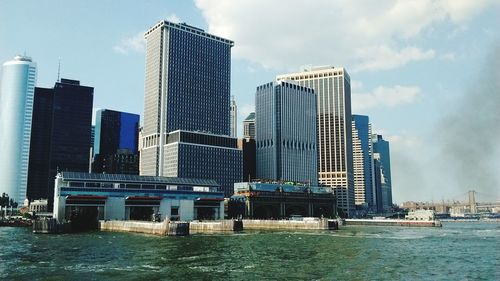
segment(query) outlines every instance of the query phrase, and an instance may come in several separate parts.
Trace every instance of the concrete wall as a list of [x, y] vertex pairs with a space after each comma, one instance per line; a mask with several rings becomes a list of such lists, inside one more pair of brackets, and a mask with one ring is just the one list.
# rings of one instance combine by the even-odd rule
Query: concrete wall
[[337, 229], [338, 223], [336, 228], [331, 222], [330, 225], [328, 219], [305, 219], [300, 221], [290, 220], [255, 220], [243, 219], [243, 230], [267, 230], [290, 229]]
[[189, 235], [189, 224], [181, 222], [170, 222], [166, 220], [158, 223], [154, 222], [132, 221], [99, 221], [99, 230], [104, 231], [132, 232], [163, 236], [168, 235]]
[[190, 234], [207, 233], [213, 233], [228, 232], [239, 231], [243, 229], [241, 222], [236, 221], [232, 220], [223, 220], [219, 221], [202, 221], [204, 222], [196, 221], [190, 221]]

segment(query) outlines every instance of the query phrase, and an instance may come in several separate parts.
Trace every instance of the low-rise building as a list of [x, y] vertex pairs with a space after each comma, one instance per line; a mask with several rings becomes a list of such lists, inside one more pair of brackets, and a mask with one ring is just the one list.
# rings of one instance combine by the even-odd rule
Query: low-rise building
[[61, 222], [69, 219], [75, 215], [79, 215], [89, 217], [93, 220], [152, 220], [153, 217], [160, 221], [165, 219], [189, 221], [196, 219], [219, 219], [224, 218], [224, 193], [220, 191], [220, 186], [214, 180], [174, 178], [151, 176], [123, 175], [119, 174], [101, 174], [70, 172], [62, 172], [56, 175], [54, 197], [54, 218]]
[[276, 181], [272, 182], [243, 182], [234, 184], [235, 193], [231, 198], [228, 205], [228, 213], [229, 217], [234, 218], [242, 217], [246, 218], [265, 219], [276, 219], [300, 217], [324, 217], [331, 218], [336, 217], [337, 212], [336, 205], [336, 200], [333, 192], [330, 187], [313, 186], [306, 184], [291, 182], [283, 182]]

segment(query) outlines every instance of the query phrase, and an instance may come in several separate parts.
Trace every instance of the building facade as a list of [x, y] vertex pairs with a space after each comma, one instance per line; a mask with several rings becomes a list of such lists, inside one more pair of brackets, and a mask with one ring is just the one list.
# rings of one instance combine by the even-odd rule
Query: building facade
[[374, 197], [373, 172], [373, 150], [371, 138], [372, 134], [372, 127], [368, 116], [360, 115], [352, 115], [353, 145], [353, 157], [354, 175], [355, 197], [355, 203], [357, 207], [367, 205], [365, 206], [372, 209], [375, 205]]
[[256, 178], [263, 179], [306, 182], [317, 185], [317, 179], [316, 120], [316, 97], [312, 89], [293, 83], [281, 81], [277, 83], [273, 82], [257, 87], [256, 96]]
[[351, 98], [350, 76], [344, 68], [336, 68], [330, 66], [326, 67], [317, 67], [306, 69], [301, 72], [281, 75], [277, 76], [277, 81], [285, 81], [289, 80], [294, 81], [303, 86], [314, 89], [317, 99], [317, 121], [318, 161], [319, 183], [333, 187], [336, 193], [338, 204], [338, 208], [348, 215], [353, 213], [355, 208], [353, 161], [352, 150], [352, 131]]
[[379, 181], [380, 187], [379, 194], [376, 195], [378, 203], [377, 210], [385, 212], [389, 211], [392, 207], [392, 185], [391, 176], [390, 153], [389, 142], [383, 139], [383, 136], [381, 135], [374, 134], [372, 139], [373, 145], [374, 161], [378, 162], [380, 177]]
[[54, 218], [61, 222], [69, 220], [73, 214], [90, 217], [93, 221], [102, 220], [144, 220], [151, 221], [153, 217], [157, 217], [161, 220], [165, 219], [190, 221], [196, 219], [224, 219], [224, 212], [223, 193], [219, 192], [219, 185], [213, 180], [190, 179], [129, 175], [62, 172], [57, 175], [55, 182], [54, 207]]
[[211, 179], [216, 181], [220, 186], [226, 197], [230, 197], [233, 193], [234, 183], [240, 181], [242, 177], [242, 152], [237, 146], [237, 139], [226, 136], [177, 130], [168, 134], [164, 151], [165, 162], [163, 174], [169, 177]]
[[164, 170], [166, 137], [168, 133], [178, 130], [197, 131], [226, 136], [230, 136], [230, 70], [232, 41], [207, 33], [200, 29], [186, 24], [178, 24], [165, 21], [161, 21], [144, 33], [147, 44], [146, 51], [145, 106], [144, 125], [142, 133], [144, 145], [141, 150], [141, 175], [149, 175], [162, 176]]
[[2, 72], [0, 94], [0, 193], [6, 193], [16, 202], [20, 205], [25, 201], [27, 190], [28, 172], [32, 122], [34, 91], [36, 80], [36, 65], [31, 58], [24, 56], [16, 56], [13, 60], [3, 63]]
[[233, 96], [231, 101], [230, 110], [230, 127], [231, 137], [236, 138], [237, 138], [237, 106]]
[[92, 172], [97, 173], [126, 174], [139, 174], [139, 162], [138, 149], [139, 115], [105, 109], [96, 111], [95, 140], [94, 142]]
[[243, 157], [243, 161], [242, 170], [243, 172], [242, 177], [242, 181], [250, 181], [256, 178], [256, 144], [255, 139], [247, 138], [238, 139], [238, 148], [242, 151]]
[[[38, 129], [32, 138], [31, 154], [38, 159], [29, 166], [28, 187], [29, 200], [44, 198], [49, 199], [49, 210], [52, 209], [54, 180], [57, 173], [61, 171], [67, 171], [88, 172], [91, 147], [91, 131], [93, 96], [93, 88], [81, 85], [79, 80], [62, 79], [55, 83], [54, 89], [36, 88], [35, 105], [37, 116], [33, 121], [34, 128], [50, 128], [50, 135], [43, 129]], [[49, 104], [52, 99], [52, 105]]]
[[255, 139], [256, 133], [256, 127], [255, 116], [255, 112], [251, 112], [245, 119], [243, 122], [243, 138]]

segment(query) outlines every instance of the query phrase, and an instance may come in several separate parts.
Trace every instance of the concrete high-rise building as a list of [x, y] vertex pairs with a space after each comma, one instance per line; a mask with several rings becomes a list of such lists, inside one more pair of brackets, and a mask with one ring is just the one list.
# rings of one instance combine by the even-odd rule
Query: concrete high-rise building
[[[376, 194], [377, 198], [377, 208], [379, 212], [381, 211], [388, 212], [392, 207], [392, 187], [391, 174], [390, 153], [389, 142], [383, 139], [382, 135], [373, 134], [372, 136], [374, 161], [377, 161], [380, 168], [380, 183], [380, 189], [378, 194]], [[383, 206], [379, 206], [380, 203]]]
[[244, 138], [255, 139], [256, 133], [256, 127], [255, 116], [255, 112], [251, 112], [246, 118], [243, 122], [243, 136]]
[[24, 56], [16, 56], [13, 60], [3, 63], [0, 93], [0, 194], [5, 193], [21, 206], [26, 197], [27, 187], [30, 146], [34, 91], [36, 80], [36, 65], [31, 58]]
[[55, 177], [58, 171], [66, 171], [89, 172], [89, 156], [91, 148], [91, 132], [93, 97], [93, 88], [81, 85], [79, 80], [62, 79], [55, 83], [54, 89], [39, 88], [35, 89], [33, 128], [38, 128], [33, 130], [31, 141], [28, 183], [28, 200], [47, 198], [49, 202], [49, 209], [52, 209]]
[[106, 109], [96, 111], [95, 139], [93, 153], [94, 151], [94, 159], [92, 167], [92, 172], [97, 173], [122, 174], [139, 174], [138, 143], [139, 121], [139, 115], [130, 113], [122, 112]]
[[316, 97], [313, 89], [290, 82], [281, 81], [268, 83], [258, 87], [256, 93], [256, 154], [256, 177], [262, 179], [307, 182], [316, 185], [318, 176], [317, 172], [316, 113]]
[[[161, 21], [144, 33], [147, 44], [146, 52], [145, 104], [144, 115], [144, 125], [142, 131], [142, 146], [140, 156], [140, 175], [191, 177], [216, 180], [224, 190], [227, 197], [233, 194], [233, 183], [241, 180], [241, 151], [237, 149], [237, 139], [230, 137], [230, 70], [232, 41], [206, 33], [201, 29], [184, 24], [178, 24], [165, 21]], [[210, 173], [206, 167], [216, 170]]]
[[230, 110], [230, 127], [231, 137], [236, 138], [237, 138], [237, 106], [233, 96], [231, 101]]
[[354, 175], [355, 197], [355, 202], [356, 206], [360, 206], [373, 207], [375, 206], [374, 198], [373, 171], [373, 151], [371, 138], [372, 134], [372, 130], [371, 123], [369, 123], [369, 117], [362, 115], [352, 115], [353, 145], [353, 157]]
[[346, 70], [342, 67], [338, 68], [328, 66], [326, 67], [317, 67], [305, 69], [301, 72], [281, 75], [276, 76], [278, 81], [285, 81], [289, 80], [297, 82], [302, 86], [314, 89], [317, 99], [317, 127], [319, 184], [320, 183], [334, 188], [337, 197], [338, 209], [343, 211], [347, 215], [352, 215], [355, 208], [354, 183], [352, 145], [351, 89], [350, 84], [350, 77]]

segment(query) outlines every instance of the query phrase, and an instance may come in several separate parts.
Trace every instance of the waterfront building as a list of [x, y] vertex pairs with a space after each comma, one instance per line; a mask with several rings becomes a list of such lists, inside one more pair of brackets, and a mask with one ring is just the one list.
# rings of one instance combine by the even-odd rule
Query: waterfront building
[[44, 198], [49, 200], [49, 210], [52, 210], [54, 181], [56, 174], [60, 171], [74, 171], [89, 172], [89, 157], [90, 151], [93, 96], [93, 88], [81, 85], [79, 80], [61, 79], [52, 89], [36, 88], [34, 104], [35, 117], [33, 121], [33, 131], [31, 140], [29, 173], [28, 178], [28, 196], [29, 200]]
[[251, 112], [245, 119], [243, 122], [243, 138], [250, 139], [255, 139], [256, 133], [256, 127], [255, 116], [255, 112]]
[[230, 110], [230, 127], [231, 137], [236, 138], [237, 138], [237, 106], [233, 96], [231, 101]]
[[380, 187], [379, 194], [377, 194], [378, 200], [377, 204], [381, 204], [381, 206], [377, 206], [377, 209], [385, 212], [389, 211], [392, 207], [392, 189], [391, 174], [390, 157], [390, 153], [389, 142], [383, 139], [382, 135], [374, 134], [372, 139], [373, 147], [374, 161], [376, 160], [378, 162], [380, 177], [379, 181]]
[[354, 175], [355, 201], [356, 207], [366, 206], [372, 209], [375, 205], [374, 199], [373, 170], [373, 151], [371, 138], [372, 134], [372, 127], [368, 116], [360, 115], [352, 115], [353, 145], [353, 161]]
[[167, 219], [189, 221], [196, 219], [224, 219], [224, 212], [223, 193], [219, 191], [219, 185], [213, 180], [175, 178], [166, 177], [108, 174], [83, 173], [71, 172], [62, 172], [57, 175], [55, 182], [54, 205], [54, 217], [60, 222], [70, 219], [71, 215], [77, 214], [89, 216], [93, 216], [92, 220], [152, 220], [153, 214], [161, 220]]
[[338, 206], [346, 215], [352, 215], [355, 208], [354, 183], [352, 151], [352, 129], [350, 76], [344, 68], [328, 67], [316, 67], [305, 69], [300, 72], [280, 75], [276, 76], [278, 81], [294, 81], [303, 86], [314, 89], [317, 99], [317, 122], [318, 158], [319, 183], [333, 187], [337, 196]]
[[139, 174], [138, 140], [139, 124], [140, 115], [106, 109], [96, 111], [95, 139], [93, 152], [94, 154], [92, 168], [92, 172], [97, 173], [126, 174]]
[[256, 178], [263, 179], [308, 182], [316, 186], [317, 182], [316, 118], [316, 97], [313, 90], [294, 83], [281, 81], [268, 83], [257, 87], [256, 96]]
[[212, 134], [230, 136], [230, 64], [232, 41], [206, 33], [201, 29], [184, 24], [178, 24], [165, 21], [160, 21], [145, 33], [146, 45], [146, 67], [144, 123], [143, 132], [144, 143], [149, 145], [141, 149], [141, 175], [164, 175], [165, 156], [164, 149], [166, 134], [178, 130], [207, 132]]
[[146, 64], [144, 126], [142, 132], [142, 146], [140, 156], [140, 175], [189, 177], [216, 180], [228, 196], [232, 195], [233, 183], [241, 180], [242, 152], [237, 149], [237, 138], [230, 138], [230, 64], [232, 41], [206, 33], [201, 29], [184, 24], [178, 24], [165, 21], [161, 21], [145, 33], [146, 43]]
[[31, 133], [34, 91], [36, 80], [36, 64], [28, 56], [16, 56], [13, 60], [5, 62], [2, 67], [1, 85], [0, 92], [0, 194], [5, 193], [16, 202], [20, 205], [26, 200]]
[[256, 146], [255, 139], [249, 138], [244, 138], [242, 139], [238, 139], [238, 149], [242, 150], [243, 156], [243, 161], [242, 170], [243, 172], [242, 177], [242, 181], [250, 181], [256, 178]]
[[270, 219], [286, 218], [299, 216], [304, 217], [321, 217], [332, 218], [336, 217], [336, 202], [333, 191], [329, 187], [313, 186], [306, 184], [287, 182], [242, 182], [234, 184], [234, 194], [231, 198], [228, 204], [228, 217], [233, 218]]

